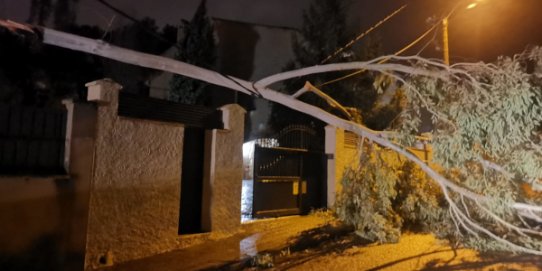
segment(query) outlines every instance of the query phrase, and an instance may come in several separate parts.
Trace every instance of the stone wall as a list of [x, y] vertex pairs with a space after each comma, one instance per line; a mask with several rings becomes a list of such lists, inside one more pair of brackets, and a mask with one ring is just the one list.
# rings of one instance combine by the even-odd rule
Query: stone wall
[[89, 91], [89, 100], [98, 102], [93, 176], [89, 208], [85, 266], [88, 269], [144, 257], [171, 250], [179, 246], [178, 225], [180, 201], [180, 184], [183, 137], [184, 127], [179, 124], [172, 124], [119, 117], [117, 113], [120, 85], [106, 79], [87, 84]]

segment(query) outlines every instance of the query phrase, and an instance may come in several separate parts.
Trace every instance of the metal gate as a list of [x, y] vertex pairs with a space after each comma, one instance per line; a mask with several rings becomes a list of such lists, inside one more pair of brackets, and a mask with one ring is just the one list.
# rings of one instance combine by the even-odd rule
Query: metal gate
[[285, 128], [273, 138], [257, 139], [254, 152], [254, 167], [253, 216], [255, 218], [302, 214], [306, 214], [312, 209], [324, 207], [326, 193], [325, 189], [326, 163], [324, 151], [324, 135], [323, 131], [319, 133], [314, 129], [303, 125], [292, 125]]

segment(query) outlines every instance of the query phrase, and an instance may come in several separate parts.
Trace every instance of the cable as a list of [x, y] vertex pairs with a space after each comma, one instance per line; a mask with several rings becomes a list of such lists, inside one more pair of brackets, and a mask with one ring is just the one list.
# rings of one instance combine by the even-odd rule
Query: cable
[[[108, 8], [112, 10], [122, 16], [132, 21], [146, 32], [154, 37], [167, 44], [180, 50], [183, 50], [179, 45], [168, 40], [164, 37], [160, 35], [153, 31], [151, 31], [142, 25], [142, 24], [138, 19], [131, 16], [125, 12], [118, 8], [110, 4], [104, 0], [96, 0]], [[254, 93], [258, 97], [262, 96], [256, 89], [252, 90], [242, 85], [234, 79], [228, 75], [217, 72], [219, 74], [228, 80], [229, 80], [240, 87], [249, 92]]]
[[[429, 34], [439, 25], [440, 25], [440, 22], [435, 24], [425, 32], [412, 42], [395, 53], [394, 55], [399, 55], [403, 53], [415, 45], [419, 42]], [[328, 81], [318, 85], [317, 87], [320, 87], [332, 84], [362, 73], [366, 70], [364, 69], [360, 69], [362, 70], [359, 70], [341, 77]], [[377, 63], [380, 64], [384, 63], [390, 59], [386, 58], [382, 60]]]
[[333, 53], [324, 59], [320, 64], [324, 64], [325, 63], [346, 49], [350, 47], [357, 41], [364, 37], [374, 30], [393, 17], [403, 10], [403, 9], [407, 7], [407, 5], [406, 4], [401, 7], [377, 23], [361, 34], [356, 37], [344, 46]]
[[[415, 45], [419, 42], [429, 34], [439, 25], [440, 25], [440, 22], [435, 24], [420, 36], [415, 40], [414, 41], [403, 48], [395, 53], [395, 55], [399, 55], [403, 53]], [[387, 61], [387, 59], [382, 61]]]
[[434, 31], [433, 37], [423, 46], [422, 47], [417, 53], [416, 55], [420, 56], [420, 55], [423, 51], [428, 48], [430, 44], [436, 41], [438, 31]]
[[143, 24], [137, 19], [131, 16], [125, 12], [118, 8], [112, 5], [104, 0], [95, 0], [105, 6], [111, 10], [135, 23], [135, 24], [147, 33], [158, 39], [162, 42], [164, 42], [178, 49], [181, 49], [179, 45], [174, 43], [173, 43], [166, 38], [158, 34], [154, 31], [152, 31], [143, 26]]
[[[436, 23], [429, 29], [415, 40], [411, 43], [395, 53], [395, 55], [399, 55], [409, 49], [413, 46], [420, 41], [439, 25], [441, 24], [442, 19]], [[354, 76], [362, 73], [366, 70], [362, 69], [338, 78], [328, 81], [318, 85], [317, 87], [321, 88], [320, 87], [335, 83]], [[461, 1], [457, 3], [443, 19], [445, 18], [449, 19], [455, 12], [458, 9], [462, 2]], [[390, 59], [388, 58], [383, 60], [377, 63], [381, 64], [385, 62]]]

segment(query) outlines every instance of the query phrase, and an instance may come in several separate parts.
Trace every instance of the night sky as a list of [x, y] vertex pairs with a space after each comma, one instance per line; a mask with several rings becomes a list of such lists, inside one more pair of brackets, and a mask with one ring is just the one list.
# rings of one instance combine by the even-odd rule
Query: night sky
[[[460, 6], [450, 20], [450, 46], [452, 62], [462, 61], [493, 60], [500, 55], [510, 55], [523, 51], [528, 44], [542, 44], [542, 16], [538, 16], [542, 8], [542, 0], [484, 0], [476, 9], [468, 10], [464, 8], [472, 1], [464, 0], [465, 4]], [[350, 8], [348, 21], [354, 35], [363, 31], [402, 5], [408, 2], [408, 7], [396, 17], [374, 32], [382, 40], [386, 53], [392, 53], [409, 43], [431, 26], [430, 17], [438, 18], [449, 12], [457, 0], [349, 0], [353, 4]], [[209, 16], [253, 23], [299, 28], [302, 22], [301, 12], [310, 4], [311, 0], [207, 0]], [[137, 18], [152, 17], [161, 25], [178, 23], [180, 18], [191, 18], [200, 0], [109, 0], [109, 2]], [[110, 11], [94, 0], [80, 0], [78, 19], [79, 24], [97, 24], [106, 29], [109, 21], [114, 17], [113, 27], [127, 23], [128, 21]], [[0, 17], [21, 21], [26, 20], [30, 0], [0, 0]], [[427, 44], [426, 48], [421, 54], [427, 57], [440, 57], [440, 53], [434, 49], [440, 46], [441, 33], [436, 33], [405, 54], [417, 54], [423, 45]]]

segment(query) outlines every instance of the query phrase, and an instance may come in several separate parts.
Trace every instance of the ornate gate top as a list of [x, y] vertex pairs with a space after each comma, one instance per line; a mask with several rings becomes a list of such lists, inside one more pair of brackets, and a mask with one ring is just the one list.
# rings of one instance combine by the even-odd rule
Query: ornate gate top
[[325, 139], [323, 133], [320, 133], [315, 129], [306, 125], [288, 125], [273, 136], [268, 138], [263, 138], [257, 139], [255, 143], [261, 147], [270, 148], [284, 148], [297, 149], [309, 151], [323, 151]]

